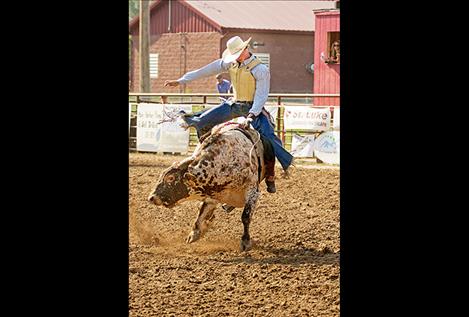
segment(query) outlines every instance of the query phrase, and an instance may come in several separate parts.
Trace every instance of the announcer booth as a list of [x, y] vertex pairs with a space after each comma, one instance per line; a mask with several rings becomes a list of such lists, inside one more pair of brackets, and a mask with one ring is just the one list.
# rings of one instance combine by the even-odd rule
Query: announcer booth
[[[316, 94], [340, 94], [340, 9], [334, 9], [332, 10], [317, 10], [313, 11], [315, 18], [314, 63], [314, 79], [313, 92]], [[340, 98], [336, 97], [315, 97], [313, 101], [313, 106], [340, 106]]]

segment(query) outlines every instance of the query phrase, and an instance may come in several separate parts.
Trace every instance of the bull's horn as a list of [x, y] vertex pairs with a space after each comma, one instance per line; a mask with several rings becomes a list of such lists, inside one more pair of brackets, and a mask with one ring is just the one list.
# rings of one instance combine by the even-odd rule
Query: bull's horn
[[192, 163], [194, 159], [191, 157], [188, 158], [178, 163], [177, 167], [182, 170], [187, 170], [188, 167], [190, 163]]

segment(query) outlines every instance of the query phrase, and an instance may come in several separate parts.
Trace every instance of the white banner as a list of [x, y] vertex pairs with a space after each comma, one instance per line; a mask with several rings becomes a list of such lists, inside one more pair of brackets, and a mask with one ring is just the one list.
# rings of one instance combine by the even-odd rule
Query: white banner
[[334, 107], [333, 118], [333, 129], [338, 130], [340, 130], [340, 107]]
[[273, 119], [275, 123], [276, 121], [279, 107], [277, 106], [264, 106], [264, 107], [267, 111], [268, 112], [269, 112], [272, 117], [272, 119]]
[[163, 108], [161, 105], [140, 103], [137, 107], [137, 142], [136, 147], [138, 151], [143, 151], [158, 152], [158, 142], [159, 138], [160, 128], [157, 123], [163, 119]]
[[132, 106], [129, 102], [129, 135], [130, 133], [131, 119], [131, 112]]
[[314, 152], [315, 156], [325, 163], [334, 164], [340, 164], [340, 131], [329, 131], [321, 134], [317, 137], [314, 143]]
[[191, 112], [192, 105], [172, 105], [150, 104], [140, 103], [137, 108], [137, 151], [162, 152], [187, 152], [189, 144], [189, 129], [185, 130], [179, 126], [179, 122], [169, 122], [159, 123], [164, 119], [168, 118], [164, 113], [170, 114], [171, 117], [181, 109], [187, 112]]
[[271, 118], [270, 118], [272, 122], [274, 127], [277, 126], [277, 116], [279, 107], [277, 106], [264, 106], [264, 107], [266, 110], [271, 116]]
[[325, 131], [329, 129], [330, 125], [331, 114], [329, 108], [318, 108], [299, 106], [285, 106], [284, 117], [284, 123], [285, 129], [304, 129], [316, 131]]
[[314, 135], [310, 135], [302, 136], [295, 134], [294, 134], [292, 138], [292, 144], [290, 153], [295, 157], [313, 157], [314, 155]]
[[[174, 152], [183, 153], [188, 151], [189, 143], [189, 129], [185, 130], [180, 127], [181, 120], [176, 122], [167, 122], [160, 124], [161, 128], [161, 132], [159, 142], [159, 151], [164, 152]], [[179, 105], [172, 104], [168, 105], [164, 105], [164, 111], [172, 117], [176, 116], [176, 113], [183, 109], [186, 113], [190, 113], [192, 110], [192, 105]]]

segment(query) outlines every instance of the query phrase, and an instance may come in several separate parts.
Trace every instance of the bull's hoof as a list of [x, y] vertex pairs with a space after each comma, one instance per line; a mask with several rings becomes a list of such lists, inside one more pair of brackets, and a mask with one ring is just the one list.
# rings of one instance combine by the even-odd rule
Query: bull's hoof
[[266, 180], [265, 182], [267, 186], [267, 191], [270, 193], [275, 193], [276, 191], [275, 181], [270, 181]]
[[224, 205], [223, 203], [222, 208], [226, 213], [228, 213], [235, 209], [235, 207], [225, 204]]
[[186, 239], [186, 243], [192, 243], [200, 239], [201, 234], [200, 230], [192, 230], [191, 232]]
[[240, 249], [242, 252], [251, 250], [252, 246], [251, 240], [241, 240], [240, 245]]

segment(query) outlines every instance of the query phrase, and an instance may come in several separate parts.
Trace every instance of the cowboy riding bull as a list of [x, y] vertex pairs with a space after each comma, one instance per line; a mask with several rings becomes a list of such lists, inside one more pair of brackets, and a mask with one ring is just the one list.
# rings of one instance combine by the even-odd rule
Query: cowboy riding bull
[[251, 241], [249, 233], [249, 227], [255, 207], [260, 195], [259, 185], [265, 176], [264, 159], [275, 159], [274, 153], [269, 142], [264, 142], [259, 133], [252, 129], [246, 129], [236, 123], [230, 123], [215, 126], [209, 135], [202, 139], [191, 157], [175, 163], [161, 174], [155, 190], [149, 195], [148, 200], [156, 205], [171, 208], [177, 203], [190, 200], [198, 200], [202, 201], [198, 215], [191, 231], [186, 240], [187, 244], [197, 241], [214, 218], [213, 212], [221, 203], [226, 211], [230, 211], [235, 207], [243, 207], [242, 220], [244, 231], [241, 239], [240, 248], [242, 252], [251, 249]]

